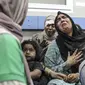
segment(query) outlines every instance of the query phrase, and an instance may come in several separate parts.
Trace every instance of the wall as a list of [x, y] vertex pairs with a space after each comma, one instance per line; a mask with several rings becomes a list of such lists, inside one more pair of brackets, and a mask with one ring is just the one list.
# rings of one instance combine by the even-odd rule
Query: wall
[[[76, 6], [76, 3], [77, 1], [85, 2], [85, 0], [73, 0], [73, 13], [68, 13], [69, 15], [73, 17], [82, 17], [85, 18], [85, 11], [84, 11], [85, 7], [79, 7], [79, 6]], [[56, 15], [56, 13], [45, 12], [45, 13], [43, 12], [43, 13], [40, 13], [40, 12], [30, 12], [28, 11], [28, 16], [47, 16], [51, 14]], [[23, 31], [24, 39], [28, 39], [28, 38], [31, 38], [32, 35], [36, 33], [41, 32], [41, 31]], [[28, 10], [29, 10], [29, 9]]]
[[30, 3], [42, 3], [53, 4], [57, 3], [58, 4], [65, 4], [65, 1], [67, 0], [29, 0]]

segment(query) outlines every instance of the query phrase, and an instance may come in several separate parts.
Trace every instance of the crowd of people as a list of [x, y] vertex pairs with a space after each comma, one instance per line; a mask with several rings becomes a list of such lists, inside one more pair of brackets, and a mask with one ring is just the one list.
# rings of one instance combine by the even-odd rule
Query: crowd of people
[[56, 16], [51, 15], [47, 16], [45, 21], [44, 24], [44, 30], [41, 32], [37, 34], [34, 34], [31, 39], [26, 40], [22, 41], [22, 37], [23, 37], [21, 29], [21, 27], [25, 19], [28, 8], [28, 0], [0, 0], [0, 85], [85, 85], [85, 74], [84, 76], [85, 68], [85, 34], [80, 26], [73, 21], [71, 17], [67, 14], [59, 11]]
[[[24, 46], [22, 44], [22, 49], [25, 55], [24, 47], [27, 49], [27, 47], [29, 48], [29, 50], [27, 51], [29, 55], [25, 57], [27, 58], [28, 64], [30, 68], [30, 72], [34, 85], [84, 85], [84, 67], [84, 60], [85, 42], [85, 34], [82, 29], [78, 24], [74, 23], [74, 22], [71, 17], [67, 14], [59, 11], [55, 17], [51, 15], [46, 17], [45, 24], [44, 22], [44, 27], [45, 27], [43, 32], [36, 34], [33, 35], [31, 40], [23, 41], [24, 45]], [[29, 51], [31, 49], [30, 48], [29, 44], [31, 44], [33, 47], [38, 49], [38, 51], [35, 48], [36, 52], [35, 54], [37, 54], [37, 52], [39, 52], [39, 55], [36, 55], [36, 57], [30, 61], [28, 61], [29, 58], [32, 57], [30, 54], [34, 54]], [[33, 42], [37, 43], [33, 45]], [[36, 63], [39, 63], [37, 66]], [[35, 70], [38, 70], [36, 73]], [[31, 64], [28, 62], [32, 62]], [[33, 75], [35, 76], [33, 79]], [[27, 46], [25, 45], [28, 44], [28, 46]], [[37, 57], [38, 59], [38, 60], [36, 59]], [[37, 72], [40, 71], [39, 73]], [[26, 41], [27, 43], [25, 43]], [[37, 67], [38, 66], [40, 67]], [[40, 76], [37, 76], [38, 75]], [[38, 83], [35, 83], [36, 82]]]

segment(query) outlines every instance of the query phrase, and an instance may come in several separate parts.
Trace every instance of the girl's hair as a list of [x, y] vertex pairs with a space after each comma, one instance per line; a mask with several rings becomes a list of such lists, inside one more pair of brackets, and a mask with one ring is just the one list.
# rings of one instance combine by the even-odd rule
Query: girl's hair
[[36, 52], [35, 60], [38, 61], [40, 60], [40, 57], [41, 49], [38, 43], [35, 41], [31, 39], [27, 40], [24, 40], [21, 45], [22, 47], [22, 51], [24, 48], [25, 44], [31, 44], [34, 48]]

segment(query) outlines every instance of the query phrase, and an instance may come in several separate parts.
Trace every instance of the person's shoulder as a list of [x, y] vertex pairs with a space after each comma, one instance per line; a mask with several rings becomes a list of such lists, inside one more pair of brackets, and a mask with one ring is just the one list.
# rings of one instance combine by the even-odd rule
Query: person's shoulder
[[35, 33], [37, 34], [33, 34], [32, 39], [35, 40], [38, 38], [39, 34], [40, 33]]
[[36, 37], [40, 34], [38, 33], [35, 34], [34, 33], [32, 37]]

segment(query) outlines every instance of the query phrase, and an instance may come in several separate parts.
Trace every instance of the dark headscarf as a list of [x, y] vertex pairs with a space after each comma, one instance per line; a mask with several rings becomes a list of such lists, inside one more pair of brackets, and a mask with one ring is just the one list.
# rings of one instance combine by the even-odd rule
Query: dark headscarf
[[[55, 19], [55, 27], [58, 33], [58, 38], [57, 36], [56, 42], [58, 46], [63, 60], [66, 61], [67, 60], [68, 52], [70, 52], [71, 56], [75, 50], [78, 49], [78, 50], [83, 52], [83, 56], [81, 57], [85, 57], [85, 34], [82, 30], [82, 29], [77, 27], [74, 22], [69, 15], [66, 14], [62, 12], [58, 12], [58, 13]], [[62, 32], [63, 31], [60, 31], [58, 26], [57, 25], [57, 19], [60, 14], [62, 14], [68, 17], [70, 20], [72, 24], [72, 27], [73, 31], [72, 36], [68, 36], [67, 34]], [[79, 63], [73, 66], [72, 67], [72, 71], [74, 72], [78, 72], [78, 68], [80, 61]]]

